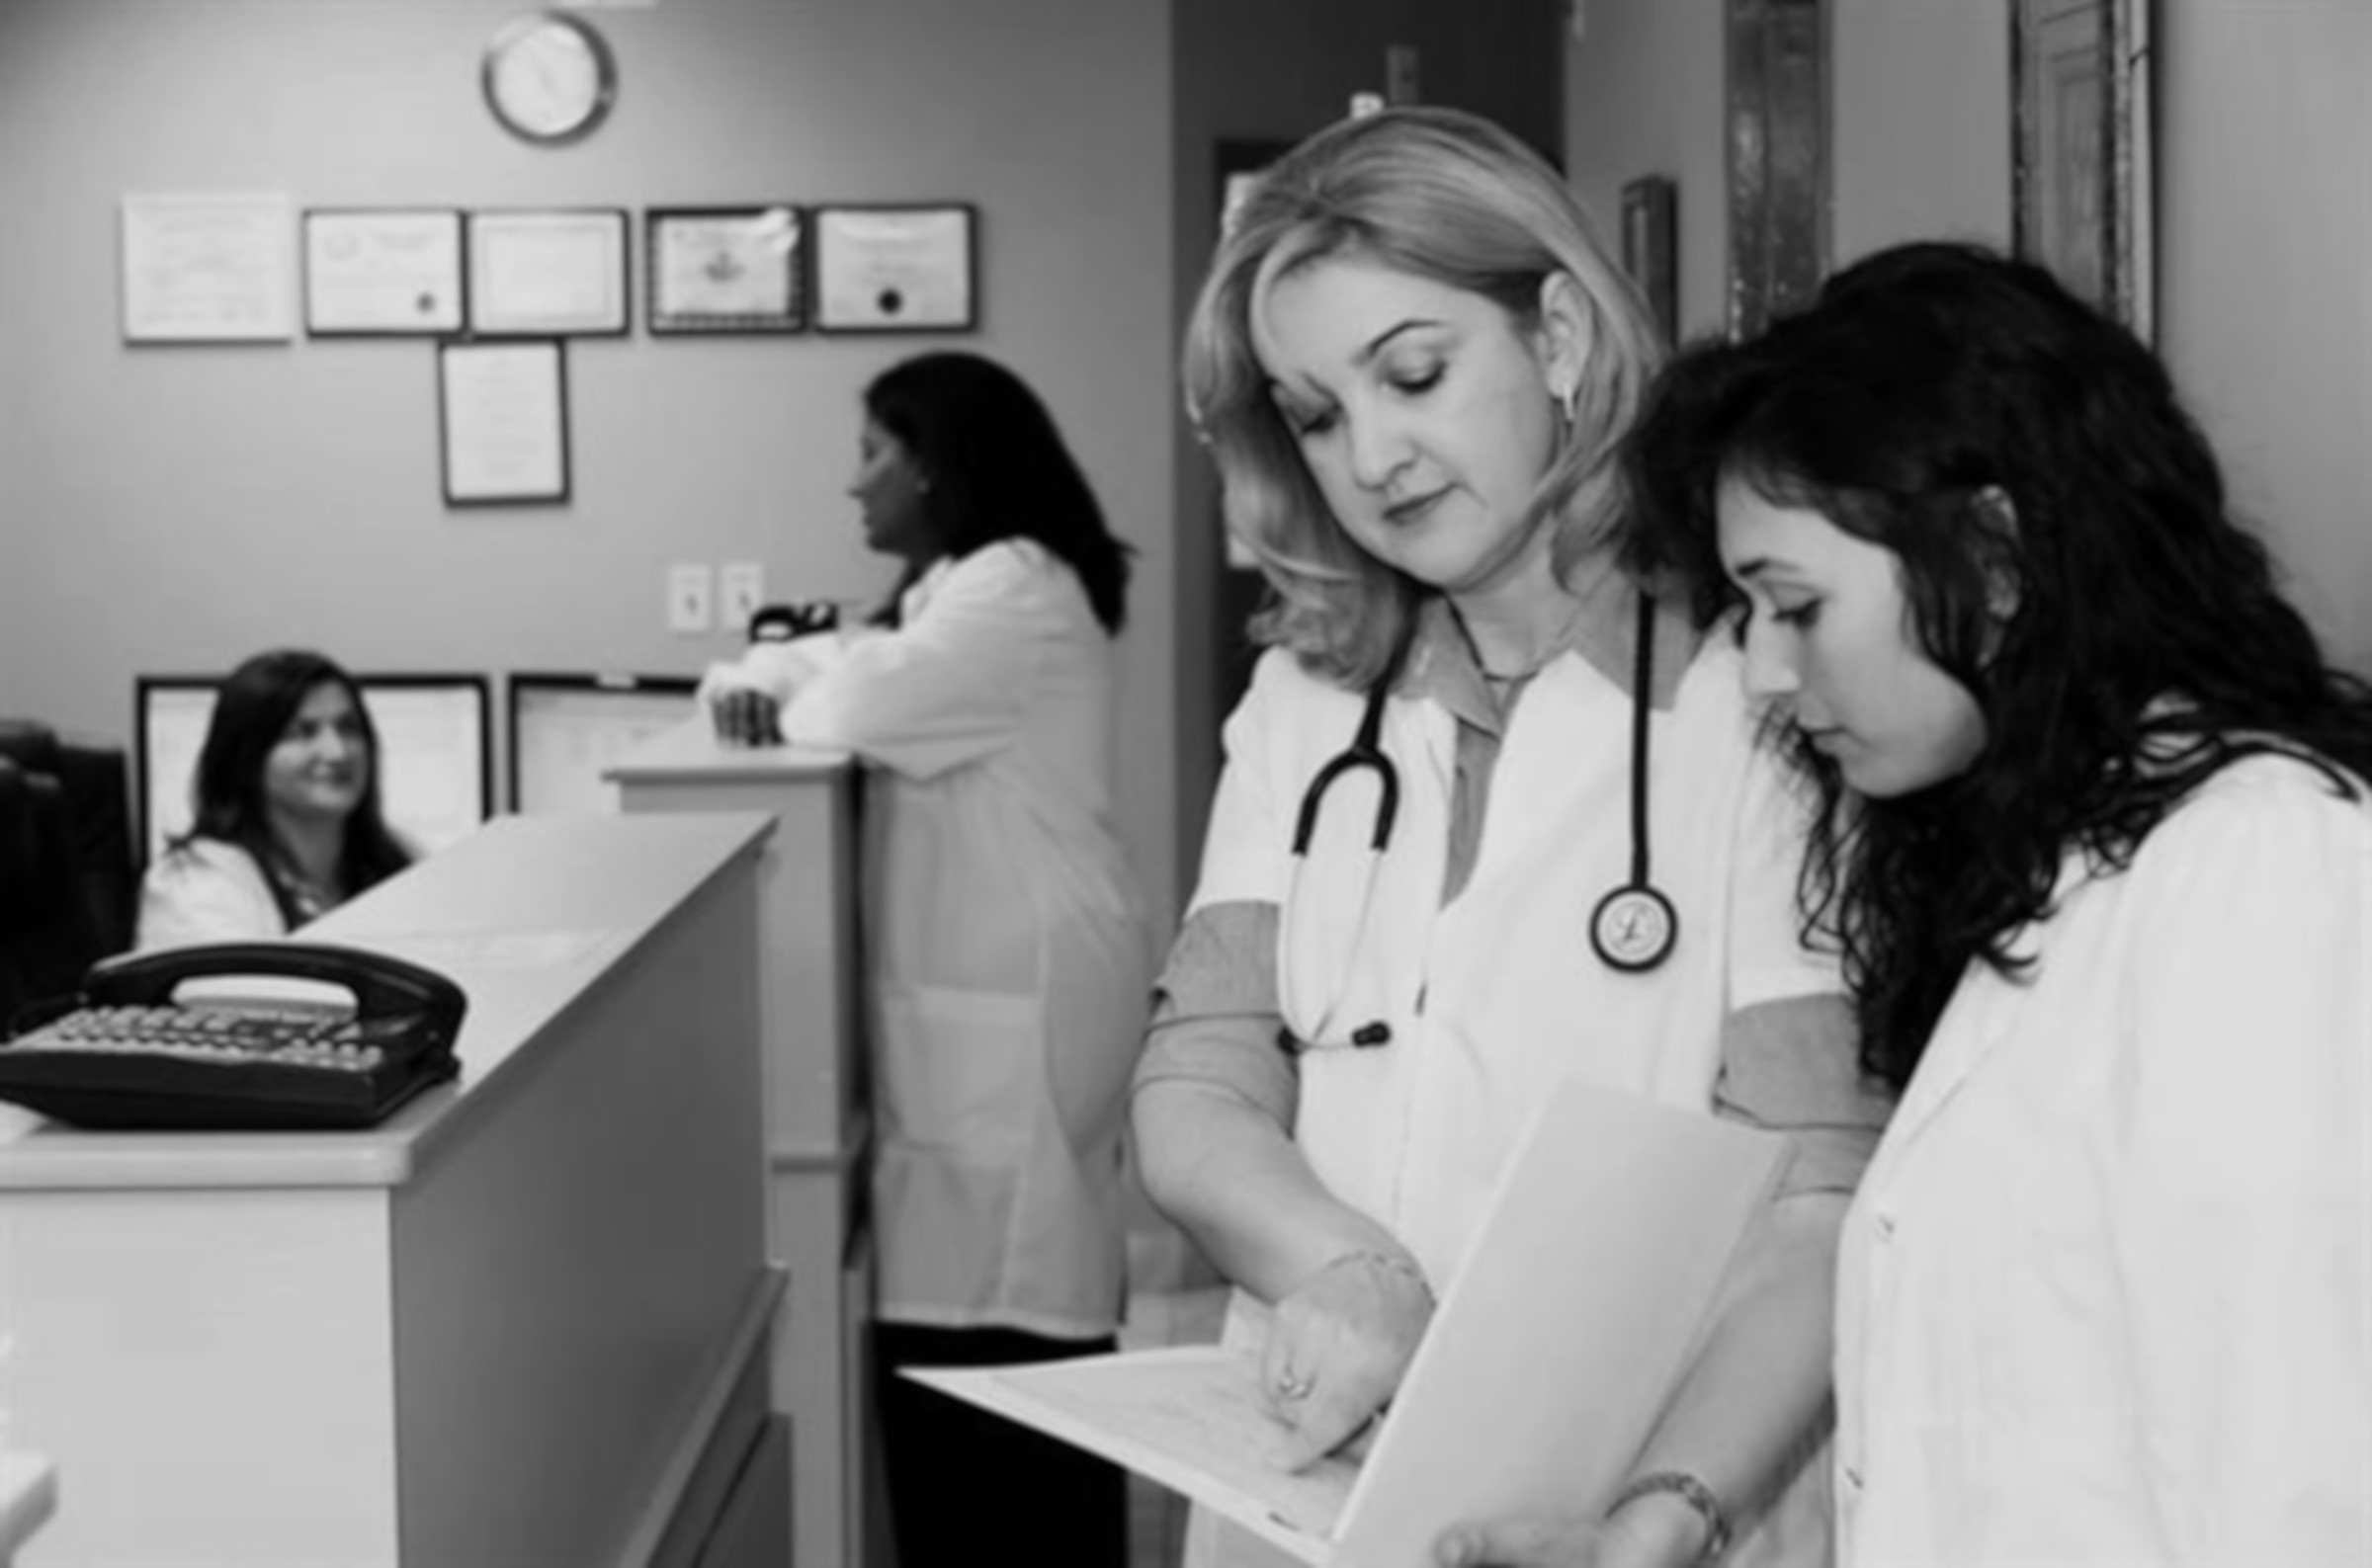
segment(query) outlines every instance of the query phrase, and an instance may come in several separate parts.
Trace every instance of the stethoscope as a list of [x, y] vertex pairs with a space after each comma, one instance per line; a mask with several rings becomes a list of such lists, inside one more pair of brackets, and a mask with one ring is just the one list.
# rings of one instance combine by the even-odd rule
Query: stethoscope
[[[1305, 1044], [1330, 1043], [1355, 955], [1365, 936], [1381, 860], [1389, 847], [1399, 801], [1398, 770], [1381, 744], [1385, 704], [1414, 640], [1412, 629], [1397, 645], [1382, 676], [1367, 692], [1358, 727], [1348, 747], [1321, 766], [1301, 798], [1291, 847], [1294, 884], [1285, 906], [1280, 990], [1289, 1015], [1310, 1021]], [[1629, 788], [1631, 857], [1628, 878], [1597, 901], [1587, 926], [1591, 948], [1600, 960], [1620, 972], [1635, 973], [1655, 969], [1675, 950], [1678, 933], [1677, 910], [1652, 882], [1649, 790], [1654, 604], [1644, 592], [1640, 597], [1632, 685]], [[1328, 791], [1352, 776], [1369, 775], [1378, 795], [1366, 853], [1365, 880], [1357, 916], [1351, 923], [1330, 1003], [1313, 1015], [1295, 1006], [1303, 949], [1313, 945], [1294, 917], [1303, 903], [1298, 890]], [[1377, 1019], [1346, 1032], [1349, 1045], [1369, 1047], [1390, 1043], [1391, 1026]]]

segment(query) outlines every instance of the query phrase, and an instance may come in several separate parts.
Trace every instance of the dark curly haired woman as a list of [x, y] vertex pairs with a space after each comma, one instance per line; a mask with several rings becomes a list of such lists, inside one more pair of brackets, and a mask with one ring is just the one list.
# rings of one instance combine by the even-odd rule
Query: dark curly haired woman
[[1847, 1221], [1838, 1296], [1840, 1563], [2372, 1562], [2372, 692], [2331, 666], [2276, 585], [2267, 550], [2232, 517], [2217, 459], [2154, 354], [2038, 268], [1958, 244], [1884, 251], [1837, 275], [1811, 307], [1748, 344], [1701, 347], [1675, 364], [1631, 452], [1635, 561], [1696, 582], [1703, 616], [1735, 616], [1754, 692], [1825, 806], [1801, 893], [1814, 933], [1841, 949], [1863, 1022], [1865, 1063], [1905, 1093]]

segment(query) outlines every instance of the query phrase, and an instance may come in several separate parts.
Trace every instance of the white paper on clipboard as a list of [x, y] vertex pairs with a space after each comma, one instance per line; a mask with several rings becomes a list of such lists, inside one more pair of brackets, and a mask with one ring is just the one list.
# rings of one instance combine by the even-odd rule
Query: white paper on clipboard
[[1596, 1512], [1621, 1483], [1694, 1350], [1732, 1256], [1777, 1181], [1784, 1138], [1568, 1079], [1546, 1100], [1517, 1151], [1362, 1466], [1335, 1459], [1294, 1475], [1263, 1462], [1280, 1435], [1258, 1399], [1255, 1359], [1215, 1345], [1133, 1352], [1019, 1367], [909, 1371], [916, 1379], [1092, 1451], [1209, 1507], [1312, 1564], [1358, 1568], [1427, 1568], [1440, 1529], [1473, 1519]]

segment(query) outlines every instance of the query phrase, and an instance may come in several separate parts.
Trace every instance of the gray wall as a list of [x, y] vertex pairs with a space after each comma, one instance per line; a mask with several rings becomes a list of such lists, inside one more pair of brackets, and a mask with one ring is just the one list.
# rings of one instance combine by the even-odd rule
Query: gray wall
[[[861, 383], [896, 357], [947, 341], [1006, 359], [1046, 395], [1120, 531], [1141, 548], [1124, 675], [1123, 827], [1163, 910], [1173, 853], [1171, 506], [1170, 79], [1167, 0], [685, 0], [589, 10], [619, 55], [624, 87], [610, 123], [579, 146], [541, 150], [500, 131], [479, 98], [479, 54], [521, 0], [0, 0], [0, 713], [39, 715], [80, 733], [126, 740], [136, 672], [219, 670], [269, 642], [314, 643], [357, 668], [697, 670], [735, 639], [670, 635], [662, 612], [668, 562], [761, 560], [773, 595], [872, 600], [890, 578], [863, 550], [843, 485], [854, 464]], [[980, 207], [983, 331], [961, 339], [652, 338], [643, 332], [578, 343], [568, 354], [574, 502], [563, 508], [449, 511], [440, 496], [434, 349], [424, 340], [133, 348], [120, 342], [116, 205], [127, 191], [285, 190], [301, 206], [614, 206], [641, 207], [773, 202], [968, 200]]]
[[[661, 206], [787, 200], [973, 200], [982, 208], [984, 331], [958, 341], [1008, 359], [1043, 390], [1141, 561], [1126, 662], [1125, 828], [1162, 910], [1185, 890], [1218, 755], [1222, 576], [1209, 478], [1175, 412], [1174, 338], [1216, 229], [1210, 159], [1221, 137], [1291, 139], [1339, 113], [1351, 90], [1381, 86], [1388, 43], [1419, 45], [1425, 98], [1482, 109], [1564, 154], [1576, 187], [1611, 220], [1623, 181], [1652, 171], [1678, 179], [1683, 328], [1722, 323], [1722, 0], [1585, 0], [1577, 38], [1558, 0], [722, 0], [594, 8], [623, 62], [624, 93], [612, 123], [578, 148], [539, 151], [503, 135], [478, 101], [478, 53], [518, 0], [0, 0], [0, 708], [123, 740], [136, 672], [218, 669], [268, 641], [315, 642], [359, 667], [698, 669], [730, 641], [666, 633], [661, 591], [668, 562], [760, 559], [776, 594], [867, 599], [887, 584], [845, 502], [861, 381], [918, 341], [804, 338], [587, 341], [570, 355], [575, 501], [566, 509], [449, 512], [439, 498], [433, 352], [420, 342], [131, 349], [118, 340], [116, 203], [127, 191], [280, 189], [302, 205]], [[2372, 133], [2372, 8], [2352, 0], [2160, 0], [2160, 341], [2297, 578], [2299, 595], [2346, 658], [2372, 669], [2372, 446], [2363, 427], [2372, 401], [2372, 211], [2360, 180]], [[1841, 260], [1918, 233], [2008, 233], [2007, 0], [1835, 0], [1832, 253]]]
[[2372, 673], [2372, 7], [2359, 0], [2162, 0], [2159, 342], [2223, 454], [2238, 501], [2261, 521], [2290, 570], [2295, 596], [2354, 667]]
[[[2363, 173], [2372, 155], [2372, 10], [2361, 0], [2158, 0], [2158, 342], [2224, 456], [2239, 504], [2261, 524], [2288, 569], [2292, 591], [2344, 663], [2372, 669], [2372, 204]], [[2006, 244], [2011, 228], [2008, 0], [1831, 0], [1832, 258], [1840, 263], [1904, 239], [1949, 234]], [[1582, 37], [1568, 47], [1568, 162], [1578, 190], [1611, 221], [1623, 181], [1658, 172], [1679, 180], [1682, 327], [1690, 333], [1720, 330], [1727, 238], [1721, 114], [1725, 0], [1586, 0]]]

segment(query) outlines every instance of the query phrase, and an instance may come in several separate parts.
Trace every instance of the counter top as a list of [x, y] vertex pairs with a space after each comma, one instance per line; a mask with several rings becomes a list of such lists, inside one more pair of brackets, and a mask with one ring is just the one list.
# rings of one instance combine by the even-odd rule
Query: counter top
[[455, 1050], [463, 1068], [458, 1081], [423, 1093], [375, 1128], [339, 1132], [119, 1132], [76, 1129], [0, 1105], [0, 1189], [393, 1187], [408, 1181], [441, 1145], [467, 1135], [494, 1102], [533, 1076], [537, 1041], [554, 1020], [593, 991], [619, 959], [692, 893], [743, 854], [754, 854], [773, 826], [762, 812], [669, 816], [597, 815], [501, 818], [304, 929], [304, 938], [394, 954], [448, 975], [462, 985], [470, 1001]]
[[54, 1512], [57, 1486], [52, 1466], [38, 1455], [0, 1449], [0, 1563], [6, 1563], [14, 1551]]
[[789, 746], [747, 747], [726, 745], [717, 739], [712, 720], [703, 712], [656, 736], [613, 763], [603, 775], [609, 782], [662, 782], [691, 779], [742, 783], [825, 775], [854, 765], [851, 752]]

